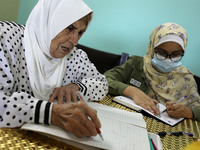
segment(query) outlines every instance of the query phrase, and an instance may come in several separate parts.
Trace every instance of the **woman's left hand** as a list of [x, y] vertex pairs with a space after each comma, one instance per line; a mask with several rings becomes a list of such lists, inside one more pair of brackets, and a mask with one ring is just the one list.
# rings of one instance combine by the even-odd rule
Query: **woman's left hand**
[[57, 102], [58, 104], [62, 104], [64, 102], [64, 98], [66, 102], [72, 102], [70, 101], [77, 102], [76, 92], [80, 90], [79, 89], [78, 85], [71, 83], [63, 87], [56, 87], [53, 91], [53, 92], [50, 96], [49, 100], [47, 101], [52, 102], [56, 99], [57, 99]]
[[182, 105], [183, 104], [176, 102], [178, 103], [168, 102], [167, 101], [166, 106], [168, 115], [175, 118], [192, 118], [193, 116], [193, 114], [190, 108], [187, 107]]

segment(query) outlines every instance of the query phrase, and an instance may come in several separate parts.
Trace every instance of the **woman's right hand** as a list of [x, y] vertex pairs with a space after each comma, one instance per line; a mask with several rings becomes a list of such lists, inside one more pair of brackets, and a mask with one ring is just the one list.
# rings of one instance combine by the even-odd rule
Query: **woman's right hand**
[[78, 137], [80, 138], [84, 136], [90, 137], [91, 136], [96, 136], [97, 134], [96, 128], [97, 129], [99, 129], [101, 126], [100, 122], [97, 116], [97, 112], [95, 109], [91, 108], [84, 103], [86, 102], [80, 101], [76, 103], [71, 102], [63, 104], [53, 104], [51, 119], [51, 124], [58, 126], [74, 134]]
[[151, 112], [156, 115], [156, 114], [160, 114], [160, 112], [156, 105], [159, 102], [155, 100], [146, 95], [144, 92], [137, 88], [133, 86], [128, 86], [123, 92], [124, 95], [127, 96], [131, 97], [134, 101], [134, 102], [142, 107], [147, 110]]

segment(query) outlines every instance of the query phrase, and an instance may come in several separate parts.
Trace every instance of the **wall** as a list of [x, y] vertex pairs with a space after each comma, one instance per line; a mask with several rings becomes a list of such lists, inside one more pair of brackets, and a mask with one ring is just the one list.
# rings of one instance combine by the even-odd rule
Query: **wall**
[[[199, 37], [200, 33], [200, 1], [198, 0], [131, 0], [84, 0], [94, 11], [94, 15], [93, 20], [89, 27], [87, 32], [85, 33], [80, 41], [80, 43], [87, 46], [114, 53], [121, 54], [122, 51], [129, 53], [131, 55], [137, 55], [144, 56], [147, 48], [149, 37], [151, 32], [157, 25], [168, 22], [172, 22], [177, 23], [181, 25], [187, 30], [189, 38], [189, 42], [186, 51], [185, 55], [182, 60], [182, 63], [194, 73], [200, 76], [200, 71], [199, 67], [200, 61], [199, 57], [200, 55], [200, 41]], [[21, 0], [19, 14], [18, 18], [18, 22], [25, 23], [25, 22], [31, 9], [38, 0]]]
[[39, 0], [20, 0], [20, 7], [18, 15], [18, 23], [21, 24], [25, 24], [28, 17], [32, 9], [36, 4], [38, 1]]
[[0, 0], [0, 20], [12, 21], [17, 22], [18, 13], [19, 9], [19, 6], [20, 0]]

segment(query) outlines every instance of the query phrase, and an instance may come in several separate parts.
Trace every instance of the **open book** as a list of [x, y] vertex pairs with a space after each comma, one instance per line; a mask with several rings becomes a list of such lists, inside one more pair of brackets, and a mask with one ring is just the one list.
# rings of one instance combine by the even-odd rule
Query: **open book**
[[26, 124], [21, 127], [21, 129], [36, 131], [66, 143], [82, 149], [91, 150], [101, 149], [118, 150], [123, 150], [121, 149], [130, 150], [136, 150], [141, 149], [150, 150], [150, 145], [148, 137], [148, 133], [146, 129], [146, 124], [142, 116], [143, 114], [130, 112], [123, 110], [92, 102], [89, 102], [88, 105], [93, 108], [97, 110], [98, 116], [101, 122], [102, 128], [101, 126], [101, 131], [104, 141], [98, 135], [94, 137], [86, 138], [88, 137], [78, 138], [72, 134], [58, 127], [52, 125], [48, 126], [49, 125], [33, 124]]
[[169, 125], [173, 126], [175, 125], [184, 119], [185, 118], [178, 118], [180, 119], [173, 118], [168, 115], [166, 111], [164, 112], [162, 111], [166, 110], [166, 106], [162, 105], [164, 104], [158, 103], [159, 106], [158, 107], [161, 113], [160, 115], [155, 116], [154, 114], [140, 106], [135, 103], [131, 98], [123, 96], [117, 96], [113, 98], [113, 102], [114, 101], [125, 106], [130, 108], [139, 112], [144, 111], [156, 118], [160, 120]]

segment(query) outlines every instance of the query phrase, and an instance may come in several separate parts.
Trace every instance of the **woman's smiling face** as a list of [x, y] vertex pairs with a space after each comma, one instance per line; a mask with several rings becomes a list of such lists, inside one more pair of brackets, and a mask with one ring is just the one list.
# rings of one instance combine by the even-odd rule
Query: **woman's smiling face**
[[84, 17], [70, 25], [58, 34], [51, 42], [50, 49], [50, 53], [53, 58], [61, 58], [67, 55], [74, 47], [74, 46], [78, 44], [78, 41], [81, 37], [85, 31], [87, 27], [88, 22], [88, 18], [86, 17]]

